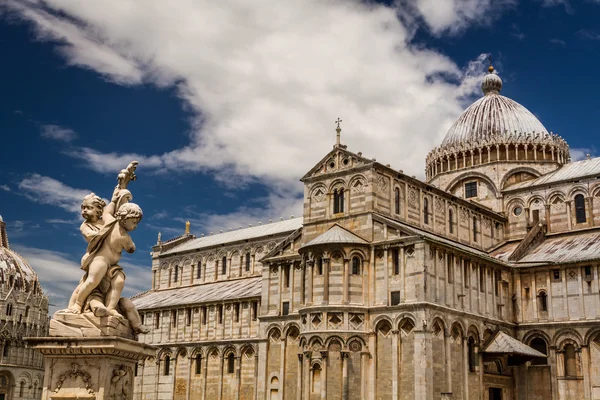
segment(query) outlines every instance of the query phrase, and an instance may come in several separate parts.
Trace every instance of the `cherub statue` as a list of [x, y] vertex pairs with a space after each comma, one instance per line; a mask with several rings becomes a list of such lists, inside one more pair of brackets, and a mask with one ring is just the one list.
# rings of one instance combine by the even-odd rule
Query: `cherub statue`
[[128, 233], [136, 228], [143, 215], [141, 208], [136, 204], [127, 202], [131, 199], [131, 193], [126, 188], [129, 181], [136, 179], [134, 171], [138, 163], [134, 161], [118, 175], [118, 184], [113, 193], [111, 201], [108, 205], [99, 197], [92, 193], [84, 198], [82, 205], [82, 215], [85, 219], [80, 228], [81, 232], [88, 243], [87, 251], [81, 261], [81, 267], [86, 273], [73, 293], [67, 311], [76, 314], [86, 311], [92, 311], [95, 316], [101, 317], [111, 315], [123, 319], [122, 312], [129, 321], [134, 332], [148, 333], [149, 329], [141, 324], [141, 319], [131, 300], [121, 297], [126, 275], [118, 264], [123, 249], [132, 254], [135, 250], [135, 245]]
[[129, 393], [129, 384], [128, 373], [127, 368], [123, 365], [121, 365], [120, 368], [113, 370], [113, 376], [111, 379], [111, 385], [108, 398], [110, 400], [129, 400], [131, 397]]

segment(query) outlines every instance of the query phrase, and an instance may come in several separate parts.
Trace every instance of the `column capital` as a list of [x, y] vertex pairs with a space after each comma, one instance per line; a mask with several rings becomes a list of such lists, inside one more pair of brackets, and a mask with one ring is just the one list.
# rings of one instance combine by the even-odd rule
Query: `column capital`
[[298, 360], [301, 361], [303, 360], [303, 353], [298, 353], [297, 356], [298, 356]]
[[324, 350], [320, 351], [320, 354], [322, 359], [326, 359], [328, 355], [328, 351]]
[[342, 351], [340, 352], [341, 354], [342, 359], [348, 358], [349, 356], [349, 352], [347, 351]]

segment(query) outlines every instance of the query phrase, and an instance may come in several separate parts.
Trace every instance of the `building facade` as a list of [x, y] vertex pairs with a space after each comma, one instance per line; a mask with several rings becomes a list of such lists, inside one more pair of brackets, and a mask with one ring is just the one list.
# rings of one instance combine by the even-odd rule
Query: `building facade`
[[27, 337], [48, 336], [48, 299], [43, 292], [35, 272], [29, 265], [26, 260], [14, 251], [10, 250], [5, 221], [0, 217], [0, 372], [0, 400], [26, 400], [41, 399], [43, 386], [44, 372], [42, 355], [36, 351], [27, 347], [23, 339]]
[[189, 233], [165, 242], [158, 241], [152, 255], [152, 288], [133, 299], [152, 332], [139, 338], [160, 348], [155, 359], [137, 365], [134, 399], [293, 399], [297, 400], [422, 399], [600, 399], [600, 157], [571, 163], [567, 141], [549, 132], [525, 107], [501, 95], [502, 82], [492, 68], [482, 81], [483, 97], [466, 109], [447, 134], [442, 144], [427, 156], [425, 182], [351, 151], [339, 141], [301, 180], [304, 186], [303, 218], [280, 221], [197, 238]]

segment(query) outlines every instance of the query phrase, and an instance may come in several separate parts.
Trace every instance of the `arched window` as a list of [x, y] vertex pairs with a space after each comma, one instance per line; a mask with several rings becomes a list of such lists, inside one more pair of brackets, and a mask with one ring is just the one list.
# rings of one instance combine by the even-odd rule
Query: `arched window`
[[233, 374], [234, 373], [235, 365], [235, 357], [233, 353], [230, 353], [228, 356], [228, 360], [227, 369], [229, 374]]
[[564, 364], [565, 376], [570, 377], [577, 376], [576, 365], [576, 352], [574, 344], [567, 344], [564, 348]]
[[400, 192], [399, 188], [395, 188], [394, 193], [394, 205], [395, 213], [398, 214], [400, 213]]
[[7, 357], [9, 356], [10, 348], [10, 343], [6, 342], [3, 348], [3, 357]]
[[341, 188], [339, 189], [335, 189], [334, 192], [334, 214], [341, 213], [345, 212], [344, 211], [344, 190], [345, 189]]
[[24, 395], [25, 382], [23, 381], [20, 382], [19, 391], [19, 397], [23, 397]]
[[155, 314], [155, 329], [159, 329], [160, 327], [160, 314], [161, 313], [157, 312]]
[[[546, 355], [548, 354], [547, 349], [547, 345], [545, 341], [541, 338], [536, 338], [532, 339], [529, 345], [534, 349]], [[531, 361], [531, 365], [547, 365], [547, 358], [535, 358]]]
[[473, 241], [477, 241], [478, 239], [477, 221], [477, 218], [475, 217], [473, 217], [472, 229], [473, 231]]
[[477, 362], [475, 350], [475, 341], [473, 337], [471, 335], [468, 340], [468, 358], [469, 370], [470, 372], [474, 372], [477, 365]]
[[546, 292], [542, 290], [543, 291], [540, 291], [538, 295], [539, 311], [543, 312], [547, 312], [547, 296]]
[[203, 262], [199, 261], [197, 263], [196, 277], [197, 279], [201, 279], [201, 273], [202, 263]]
[[227, 260], [226, 256], [223, 256], [222, 259], [222, 275], [226, 275], [227, 271]]
[[359, 257], [355, 256], [352, 259], [352, 274], [355, 275], [359, 275], [361, 274], [360, 267], [360, 261]]
[[170, 356], [166, 355], [164, 359], [164, 369], [163, 373], [166, 377], [167, 376], [170, 374]]
[[575, 196], [575, 200], [576, 222], [578, 223], [585, 223], [586, 221], [585, 200], [583, 194], [579, 194]]
[[449, 233], [451, 233], [452, 235], [454, 228], [454, 224], [453, 211], [454, 210], [450, 209], [448, 211], [448, 223]]
[[25, 310], [25, 318], [27, 318], [29, 316], [30, 306], [27, 306]]
[[425, 224], [429, 224], [429, 214], [428, 199], [425, 197], [423, 200], [423, 220]]
[[179, 282], [178, 281], [178, 277], [179, 267], [177, 264], [174, 268], [173, 281], [175, 283]]
[[202, 358], [201, 354], [197, 354], [195, 360], [195, 374], [198, 375], [201, 373], [201, 368]]
[[8, 316], [12, 316], [12, 305], [10, 302], [8, 305], [7, 303], [6, 314]]
[[323, 261], [322, 257], [319, 257], [317, 260], [317, 273], [318, 275], [322, 275], [323, 273]]

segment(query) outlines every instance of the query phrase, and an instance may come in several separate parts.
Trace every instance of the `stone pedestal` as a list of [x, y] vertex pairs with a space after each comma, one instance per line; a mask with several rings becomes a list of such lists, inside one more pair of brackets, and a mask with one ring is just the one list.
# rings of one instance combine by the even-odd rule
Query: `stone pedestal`
[[57, 337], [27, 338], [26, 341], [30, 347], [35, 348], [43, 354], [45, 359], [45, 375], [42, 400], [72, 400], [79, 399], [102, 400], [128, 400], [132, 399], [135, 364], [140, 360], [155, 356], [156, 351], [155, 347], [117, 336], [105, 336], [103, 337]]

